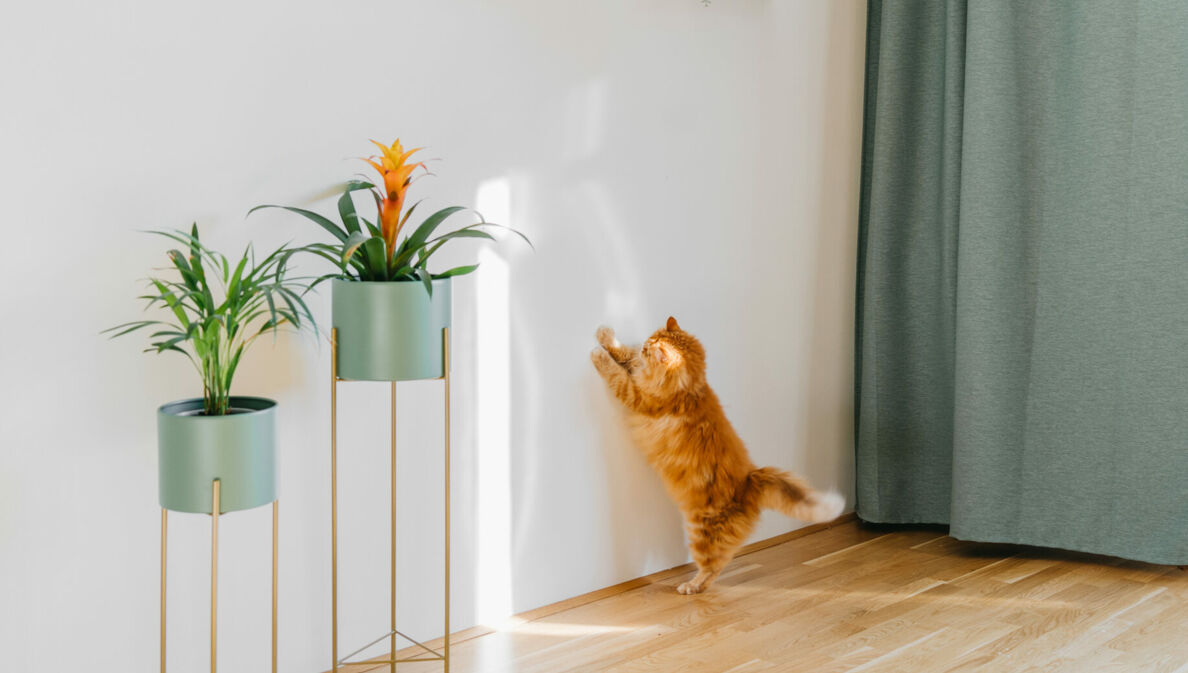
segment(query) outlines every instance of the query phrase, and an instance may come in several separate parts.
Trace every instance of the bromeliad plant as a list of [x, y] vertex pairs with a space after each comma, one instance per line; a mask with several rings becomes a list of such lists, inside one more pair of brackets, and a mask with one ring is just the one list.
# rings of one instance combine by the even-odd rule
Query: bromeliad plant
[[[419, 202], [404, 210], [406, 196], [411, 183], [427, 174], [424, 162], [410, 162], [411, 156], [423, 148], [405, 149], [399, 139], [389, 146], [373, 141], [382, 154], [364, 159], [380, 174], [382, 185], [355, 179], [345, 184], [337, 205], [341, 224], [312, 211], [290, 206], [262, 205], [252, 209], [248, 214], [266, 208], [281, 208], [307, 218], [332, 235], [337, 242], [311, 244], [298, 249], [316, 255], [333, 263], [338, 271], [317, 278], [310, 287], [332, 278], [359, 281], [421, 281], [432, 296], [432, 280], [467, 274], [477, 269], [477, 264], [460, 266], [436, 273], [429, 271], [426, 263], [448, 241], [466, 238], [496, 240], [487, 230], [491, 228], [506, 229], [517, 235], [531, 246], [531, 242], [519, 231], [485, 221], [477, 211], [478, 222], [435, 236], [435, 232], [448, 218], [468, 209], [459, 205], [443, 208], [430, 215], [406, 236], [401, 238]], [[354, 204], [354, 192], [369, 191], [377, 207], [375, 222], [359, 215]], [[423, 172], [414, 176], [418, 167]]]
[[306, 325], [317, 327], [302, 296], [306, 290], [305, 279], [287, 277], [287, 263], [294, 250], [282, 246], [258, 262], [250, 244], [234, 266], [222, 255], [201, 243], [196, 223], [188, 235], [183, 231], [151, 231], [181, 245], [186, 252], [173, 248], [167, 253], [178, 278], [148, 278], [150, 293], [139, 297], [148, 301], [147, 310], [154, 307], [167, 309], [172, 316], [171, 320], [143, 320], [126, 323], [104, 330], [114, 338], [152, 326], [150, 345], [144, 352], [177, 352], [186, 356], [201, 375], [203, 386], [204, 415], [228, 414], [232, 380], [243, 353], [259, 336], [276, 332], [286, 324], [298, 329]]

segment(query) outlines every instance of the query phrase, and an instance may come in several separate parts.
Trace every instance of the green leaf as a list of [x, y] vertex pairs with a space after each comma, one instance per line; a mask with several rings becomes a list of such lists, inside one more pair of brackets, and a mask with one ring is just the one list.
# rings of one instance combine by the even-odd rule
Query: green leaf
[[374, 189], [376, 185], [366, 180], [350, 180], [343, 185], [343, 189], [348, 192], [357, 191], [367, 189]]
[[152, 344], [156, 349], [159, 352], [172, 349], [177, 344], [187, 339], [187, 337], [183, 335], [174, 337], [166, 341], [160, 342], [153, 342]]
[[150, 282], [154, 284], [162, 296], [164, 302], [173, 312], [183, 326], [188, 326], [190, 321], [180, 303], [173, 294], [159, 281], [154, 279]]
[[265, 291], [264, 296], [268, 305], [270, 318], [269, 323], [272, 328], [274, 328], [278, 325], [277, 318], [277, 312], [274, 300], [270, 291]]
[[182, 277], [187, 287], [192, 290], [198, 289], [198, 277], [193, 271], [184, 254], [180, 251], [176, 249], [167, 250], [167, 256]]
[[424, 269], [416, 269], [416, 275], [420, 278], [430, 297], [432, 297], [433, 292], [432, 281], [432, 276]]
[[535, 248], [531, 241], [522, 232], [507, 226], [483, 220], [479, 222], [463, 228], [464, 229], [487, 227], [492, 227], [512, 233], [521, 238], [531, 249], [535, 250]]
[[350, 259], [363, 244], [375, 237], [357, 230], [356, 229], [342, 246], [341, 261], [343, 264], [347, 263]]
[[[296, 294], [294, 291], [288, 288], [282, 287], [280, 292], [292, 298], [293, 302], [297, 304], [306, 317], [310, 325], [312, 325], [316, 335], [318, 332], [316, 322], [311, 311], [301, 295]], [[293, 322], [299, 324], [298, 320]]]
[[298, 307], [291, 297], [286, 293], [283, 287], [278, 287], [275, 292], [281, 296], [281, 297], [290, 310], [288, 316], [289, 321], [299, 328], [300, 325], [300, 317]]
[[443, 242], [455, 238], [481, 238], [494, 241], [498, 240], [494, 236], [482, 230], [469, 228], [465, 228], [444, 234], [433, 239], [429, 242]]
[[[339, 271], [336, 275], [345, 275], [347, 272], [347, 264], [343, 263], [339, 247], [334, 247], [321, 244], [313, 244], [293, 250], [295, 252], [304, 252], [326, 260], [332, 263]], [[357, 259], [348, 260], [352, 266], [360, 263]]]
[[181, 348], [176, 345], [174, 345], [157, 351], [157, 352], [170, 351], [177, 352], [183, 354], [195, 367], [199, 367], [198, 363], [194, 359], [192, 355], [188, 352]]
[[197, 226], [196, 222], [192, 224], [190, 247], [190, 265], [193, 272], [201, 283], [205, 284], [205, 272], [202, 261], [202, 247], [199, 239]]
[[230, 281], [226, 292], [227, 296], [227, 302], [233, 301], [238, 295], [240, 288], [240, 282], [242, 277], [242, 273], [247, 262], [247, 258], [243, 256], [238, 263]]
[[319, 214], [303, 209], [294, 207], [274, 205], [261, 205], [251, 209], [248, 214], [249, 216], [255, 211], [266, 208], [278, 208], [301, 215], [317, 224], [332, 235], [341, 242], [345, 242], [349, 233], [327, 218]]
[[312, 291], [319, 285], [328, 280], [339, 279], [344, 278], [344, 274], [335, 272], [337, 273], [325, 274], [312, 280], [308, 287], [308, 290]]
[[200, 255], [204, 256], [213, 264], [219, 264], [218, 254], [206, 248], [189, 234], [179, 230], [173, 231], [151, 230], [144, 233], [162, 236], [181, 244], [189, 249], [197, 242]]
[[388, 276], [384, 242], [382, 238], [371, 237], [361, 245], [365, 259], [366, 277], [361, 276], [360, 280], [379, 281], [388, 280]]
[[452, 206], [439, 210], [431, 215], [408, 237], [407, 244], [408, 248], [413, 250], [418, 249], [424, 245], [429, 237], [438, 226], [451, 216], [467, 208], [459, 206]]
[[109, 338], [115, 338], [143, 328], [152, 325], [163, 325], [172, 326], [171, 324], [163, 321], [151, 320], [144, 320], [120, 324], [101, 331], [100, 334], [104, 334], [121, 330], [110, 335]]
[[414, 203], [406, 210], [401, 218], [401, 226], [410, 219], [413, 214], [416, 210], [419, 205], [425, 200], [421, 199]]
[[465, 228], [469, 229], [472, 227], [492, 227], [506, 231], [507, 231], [521, 238], [531, 249], [535, 250], [535, 248], [531, 241], [521, 232], [510, 227], [494, 223], [483, 221]]
[[224, 385], [229, 393], [234, 375], [244, 348], [241, 344], [232, 355], [226, 371], [223, 377]]
[[481, 226], [481, 223], [452, 232], [448, 233], [430, 240], [428, 243], [433, 245], [425, 252], [421, 256], [418, 260], [417, 267], [423, 268], [431, 256], [447, 242], [455, 238], [482, 238], [494, 241], [496, 239], [488, 233], [470, 228], [476, 226]]
[[382, 239], [382, 232], [379, 227], [371, 222], [365, 218], [359, 218], [365, 225], [369, 233], [374, 237]]
[[451, 277], [465, 275], [474, 271], [479, 267], [478, 263], [473, 265], [466, 265], [452, 268], [444, 272], [432, 275], [436, 279], [448, 278]]
[[347, 232], [356, 233], [360, 231], [360, 227], [352, 196], [353, 191], [350, 187], [351, 183], [348, 183], [348, 187], [340, 197], [337, 203], [337, 207], [341, 218]]

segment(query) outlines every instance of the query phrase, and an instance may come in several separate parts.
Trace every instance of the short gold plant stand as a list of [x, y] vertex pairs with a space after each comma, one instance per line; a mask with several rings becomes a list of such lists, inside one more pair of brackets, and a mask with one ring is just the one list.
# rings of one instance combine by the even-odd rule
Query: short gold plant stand
[[[217, 620], [218, 576], [218, 532], [221, 508], [221, 479], [211, 480], [211, 597], [210, 620], [210, 669], [212, 673], [217, 672]], [[160, 667], [161, 673], [166, 673], [167, 550], [168, 509], [163, 507], [161, 511], [161, 556], [160, 579]], [[278, 500], [272, 500], [272, 539], [271, 672], [276, 673], [277, 669], [277, 591], [278, 545]]]
[[204, 401], [201, 397], [163, 404], [157, 411], [158, 447], [158, 501], [161, 507], [160, 666], [162, 673], [166, 671], [167, 528], [169, 511], [211, 515], [211, 552], [210, 671], [216, 673], [217, 666], [218, 529], [221, 515], [272, 504], [272, 629], [271, 638], [272, 672], [277, 669], [277, 611], [278, 509], [275, 426], [276, 402], [265, 398], [234, 396], [228, 402], [234, 413], [218, 415], [203, 415]]
[[[436, 379], [443, 381], [444, 421], [444, 628], [441, 648], [436, 650], [398, 630], [396, 623], [396, 380], [391, 380], [391, 432], [390, 559], [390, 627], [388, 632], [343, 657], [339, 658], [338, 631], [338, 537], [337, 440], [337, 387], [340, 382], [353, 380], [339, 377], [338, 327], [331, 330], [331, 467], [332, 567], [332, 672], [362, 666], [375, 667], [386, 664], [395, 672], [397, 663], [428, 662], [442, 662], [444, 673], [449, 673], [450, 667], [450, 374], [449, 326], [441, 329], [442, 374]], [[390, 653], [387, 658], [349, 661], [354, 656], [386, 639], [390, 640]], [[398, 657], [397, 637], [404, 638], [424, 652], [404, 659]]]

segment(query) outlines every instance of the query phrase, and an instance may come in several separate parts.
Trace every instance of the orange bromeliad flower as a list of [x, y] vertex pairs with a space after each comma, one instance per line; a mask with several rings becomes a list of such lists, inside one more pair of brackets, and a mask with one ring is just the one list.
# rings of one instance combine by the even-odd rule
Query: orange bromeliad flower
[[405, 151], [398, 138], [390, 147], [376, 141], [371, 141], [383, 152], [381, 156], [364, 159], [376, 169], [383, 178], [384, 196], [380, 204], [380, 228], [387, 247], [387, 253], [390, 257], [396, 249], [397, 237], [404, 223], [401, 214], [407, 190], [412, 180], [412, 172], [418, 167], [425, 168], [424, 162], [407, 163], [408, 158], [422, 148], [416, 148]]

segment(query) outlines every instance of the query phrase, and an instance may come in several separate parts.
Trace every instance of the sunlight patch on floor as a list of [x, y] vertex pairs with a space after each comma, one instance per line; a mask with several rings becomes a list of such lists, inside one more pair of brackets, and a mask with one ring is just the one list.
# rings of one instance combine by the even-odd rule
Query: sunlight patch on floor
[[512, 631], [519, 634], [570, 637], [600, 634], [621, 633], [636, 631], [639, 627], [631, 626], [622, 626], [598, 624], [563, 623], [557, 622], [535, 621], [537, 622], [528, 622], [511, 627]]

